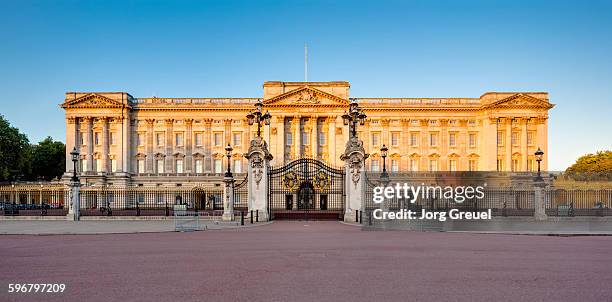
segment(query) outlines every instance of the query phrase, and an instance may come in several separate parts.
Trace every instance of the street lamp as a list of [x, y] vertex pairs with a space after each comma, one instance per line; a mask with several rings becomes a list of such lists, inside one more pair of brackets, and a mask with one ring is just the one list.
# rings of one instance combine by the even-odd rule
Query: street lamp
[[367, 116], [359, 106], [357, 102], [353, 100], [350, 104], [349, 111], [344, 113], [342, 117], [345, 126], [348, 125], [350, 126], [351, 137], [356, 137], [357, 133], [357, 122], [361, 125], [365, 125], [365, 120]]
[[381, 156], [383, 160], [383, 169], [381, 174], [380, 177], [383, 182], [387, 182], [389, 177], [389, 176], [386, 169], [386, 158], [388, 154], [388, 149], [384, 143], [383, 146], [380, 148]]
[[538, 149], [534, 154], [535, 155], [538, 166], [537, 174], [537, 178], [540, 179], [541, 179], [540, 167], [542, 159], [543, 159], [544, 152], [539, 148]]
[[70, 153], [73, 164], [73, 175], [71, 179], [74, 182], [78, 182], [79, 180], [77, 176], [77, 163], [79, 155], [79, 153], [76, 148], [76, 145]]
[[228, 159], [227, 164], [227, 170], [225, 174], [225, 177], [232, 177], [231, 169], [230, 164], [231, 153], [233, 150], [233, 149], [229, 143], [228, 144], [225, 148], [227, 159]]
[[255, 105], [256, 109], [248, 114], [246, 115], [248, 123], [250, 126], [257, 122], [258, 129], [257, 127], [257, 136], [261, 136], [261, 129], [262, 123], [266, 125], [270, 125], [271, 114], [267, 111], [265, 113], [262, 113], [263, 103], [259, 100]]

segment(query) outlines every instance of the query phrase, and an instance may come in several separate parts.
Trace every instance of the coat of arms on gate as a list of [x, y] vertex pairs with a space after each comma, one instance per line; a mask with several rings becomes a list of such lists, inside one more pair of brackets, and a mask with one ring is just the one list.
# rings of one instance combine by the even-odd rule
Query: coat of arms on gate
[[322, 170], [319, 170], [315, 176], [314, 179], [314, 187], [318, 190], [322, 190], [328, 188], [331, 182], [330, 179], [330, 175], [326, 173]]
[[294, 190], [298, 188], [299, 184], [299, 178], [295, 172], [293, 171], [289, 171], [289, 172], [285, 174], [282, 178], [282, 183], [284, 187], [285, 188], [289, 190]]

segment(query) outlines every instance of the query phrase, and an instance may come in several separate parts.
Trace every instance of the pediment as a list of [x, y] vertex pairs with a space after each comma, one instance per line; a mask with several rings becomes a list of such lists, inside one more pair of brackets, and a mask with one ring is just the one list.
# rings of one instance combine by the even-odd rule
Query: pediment
[[68, 101], [61, 105], [62, 108], [123, 108], [123, 104], [119, 102], [104, 96], [94, 93], [90, 93], [81, 97]]
[[266, 106], [306, 106], [310, 105], [325, 106], [340, 106], [344, 107], [349, 104], [349, 100], [341, 98], [332, 94], [307, 86], [302, 87], [268, 99], [263, 102]]
[[494, 102], [483, 107], [486, 108], [542, 108], [549, 109], [555, 106], [546, 101], [527, 95], [522, 93], [518, 93], [511, 96]]

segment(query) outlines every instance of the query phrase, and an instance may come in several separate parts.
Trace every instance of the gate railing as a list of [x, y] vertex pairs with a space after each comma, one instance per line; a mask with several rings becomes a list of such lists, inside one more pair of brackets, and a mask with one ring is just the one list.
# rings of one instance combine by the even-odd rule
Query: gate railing
[[38, 185], [22, 185], [18, 186], [0, 186], [0, 207], [1, 215], [6, 215], [13, 216], [17, 215], [24, 216], [65, 216], [68, 212], [68, 207], [66, 203], [68, 193], [67, 188], [61, 185]]
[[234, 185], [233, 195], [234, 193], [234, 211], [248, 211], [248, 175], [245, 175], [245, 179]]

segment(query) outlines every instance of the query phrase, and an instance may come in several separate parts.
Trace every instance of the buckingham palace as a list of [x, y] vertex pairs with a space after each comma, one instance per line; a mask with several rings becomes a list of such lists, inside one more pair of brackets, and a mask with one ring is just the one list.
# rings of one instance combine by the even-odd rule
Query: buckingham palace
[[[364, 125], [357, 132], [369, 156], [366, 162], [366, 170], [375, 172], [383, 168], [379, 149], [384, 145], [388, 147], [387, 170], [397, 172], [438, 171], [534, 171], [535, 165], [534, 152], [539, 148], [548, 154], [547, 111], [553, 107], [546, 92], [487, 92], [476, 98], [453, 97], [449, 98], [363, 98], [350, 96], [350, 84], [345, 81], [321, 82], [291, 82], [269, 81], [263, 84], [263, 97], [245, 98], [134, 97], [126, 92], [67, 92], [61, 106], [66, 112], [66, 176], [73, 170], [69, 152], [75, 148], [79, 151], [78, 171], [83, 182], [120, 185], [186, 183], [200, 182], [204, 179], [221, 179], [227, 164], [225, 147], [229, 144], [233, 149], [229, 159], [233, 173], [245, 173], [247, 162], [244, 156], [252, 139], [257, 135], [257, 126], [250, 126], [246, 117], [257, 102], [263, 102], [263, 111], [269, 111], [272, 117], [268, 126], [262, 128], [262, 137], [269, 145], [273, 166], [280, 166], [300, 158], [314, 158], [339, 168], [343, 163], [340, 159], [349, 137], [349, 131], [342, 118], [351, 102], [357, 102], [367, 115]], [[544, 158], [541, 169], [546, 170], [548, 161]]]

